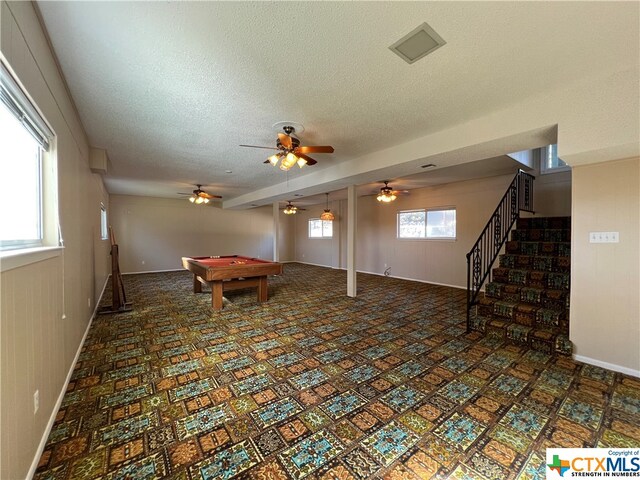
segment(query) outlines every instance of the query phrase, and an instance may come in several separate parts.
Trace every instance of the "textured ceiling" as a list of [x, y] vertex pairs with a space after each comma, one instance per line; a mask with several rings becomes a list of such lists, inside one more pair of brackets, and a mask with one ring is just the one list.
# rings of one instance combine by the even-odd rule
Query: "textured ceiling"
[[[628, 45], [638, 28], [636, 15], [629, 15], [628, 4], [608, 2], [99, 2], [46, 2], [38, 3], [47, 30], [92, 146], [107, 149], [111, 164], [105, 182], [110, 193], [178, 197], [175, 192], [192, 190], [191, 184], [200, 183], [226, 200], [323, 169], [336, 168], [339, 164], [477, 118], [543, 92], [605, 70], [637, 61]], [[241, 148], [238, 144], [275, 145], [274, 123], [286, 120], [303, 123], [302, 144], [334, 145], [336, 153], [314, 155], [319, 165], [283, 172], [262, 163], [269, 151]], [[424, 21], [446, 40], [448, 44], [410, 66], [387, 48]]]

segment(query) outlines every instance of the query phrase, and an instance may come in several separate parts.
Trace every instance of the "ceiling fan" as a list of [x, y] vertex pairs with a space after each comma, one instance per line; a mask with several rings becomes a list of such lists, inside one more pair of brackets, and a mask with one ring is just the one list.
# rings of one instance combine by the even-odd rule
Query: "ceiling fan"
[[388, 185], [390, 181], [383, 181], [384, 185], [380, 190], [376, 198], [379, 202], [389, 203], [395, 200], [398, 195], [409, 194], [408, 190], [404, 190], [398, 191], [394, 190]]
[[296, 214], [298, 210], [299, 211], [304, 211], [307, 209], [297, 207], [293, 205], [291, 201], [286, 201], [288, 202], [286, 206], [282, 209], [284, 214], [289, 215]]
[[178, 195], [190, 195], [189, 201], [196, 204], [204, 204], [208, 203], [212, 199], [221, 199], [223, 196], [213, 195], [208, 193], [201, 189], [202, 185], [197, 183], [197, 188], [190, 193], [183, 193], [179, 192]]
[[306, 154], [312, 153], [333, 153], [335, 149], [331, 146], [304, 146], [300, 145], [300, 141], [295, 135], [295, 127], [290, 125], [284, 125], [282, 129], [284, 133], [278, 133], [278, 138], [276, 142], [276, 147], [272, 147], [249, 145], [240, 145], [241, 147], [258, 148], [277, 150], [277, 152], [269, 157], [264, 163], [269, 163], [275, 166], [280, 162], [280, 170], [287, 171], [297, 163], [300, 168], [306, 165], [313, 165], [318, 162]]

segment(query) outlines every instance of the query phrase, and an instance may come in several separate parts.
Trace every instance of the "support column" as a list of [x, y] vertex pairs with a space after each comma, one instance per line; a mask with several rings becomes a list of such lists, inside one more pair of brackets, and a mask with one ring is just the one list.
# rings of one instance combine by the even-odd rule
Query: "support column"
[[279, 242], [280, 234], [280, 229], [279, 206], [279, 202], [274, 202], [273, 205], [273, 262], [279, 262], [280, 257], [279, 253], [279, 249], [280, 241]]
[[357, 214], [357, 206], [356, 185], [349, 185], [347, 195], [347, 237], [347, 295], [350, 297], [356, 297], [357, 292], [356, 273], [356, 236]]

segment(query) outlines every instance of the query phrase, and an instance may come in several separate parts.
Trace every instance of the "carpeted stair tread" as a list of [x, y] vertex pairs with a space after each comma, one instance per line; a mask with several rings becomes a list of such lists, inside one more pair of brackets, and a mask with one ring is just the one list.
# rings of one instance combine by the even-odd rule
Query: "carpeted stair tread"
[[566, 256], [540, 255], [503, 254], [499, 256], [499, 266], [503, 268], [531, 269], [540, 271], [563, 272], [570, 272], [570, 257]]
[[516, 230], [535, 229], [569, 229], [571, 225], [571, 217], [521, 217], [517, 219]]
[[567, 308], [569, 304], [570, 292], [565, 289], [547, 289], [523, 286], [497, 282], [489, 282], [485, 288], [485, 298], [490, 299], [496, 299], [534, 304], [541, 307], [562, 309]]
[[511, 241], [536, 242], [571, 242], [571, 229], [525, 229], [523, 230], [513, 230], [511, 233]]
[[559, 333], [554, 329], [536, 328], [485, 315], [478, 315], [470, 322], [473, 330], [482, 332], [489, 336], [494, 336], [549, 354], [559, 353], [566, 355], [570, 355], [572, 351], [572, 346], [567, 333]]
[[511, 240], [506, 242], [505, 253], [499, 256], [499, 266], [492, 270], [492, 281], [486, 284], [484, 295], [480, 297], [477, 310], [477, 317], [472, 323], [472, 329], [550, 354], [556, 353], [570, 354], [573, 349], [568, 337], [569, 331], [570, 274], [571, 267], [570, 256], [571, 224], [570, 217], [555, 217], [545, 218], [532, 217], [518, 219], [516, 229], [511, 232]]
[[[565, 308], [561, 307], [550, 308], [523, 302], [517, 302], [500, 300], [486, 297], [481, 297], [478, 307], [480, 315], [493, 316], [502, 320], [507, 319], [523, 325], [540, 327], [541, 328], [561, 328], [565, 325], [567, 317], [567, 312]], [[561, 332], [568, 333], [568, 330]]]
[[535, 270], [520, 269], [501, 267], [493, 268], [493, 278], [496, 282], [521, 286], [557, 290], [569, 290], [570, 286], [570, 272], [550, 272]]
[[533, 256], [570, 256], [571, 244], [570, 242], [555, 242], [533, 241], [528, 241], [510, 240], [505, 243], [505, 251], [509, 254], [517, 254]]

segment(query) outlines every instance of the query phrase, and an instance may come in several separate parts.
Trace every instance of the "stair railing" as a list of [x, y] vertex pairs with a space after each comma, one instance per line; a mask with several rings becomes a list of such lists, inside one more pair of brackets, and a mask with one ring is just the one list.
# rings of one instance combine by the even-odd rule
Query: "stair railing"
[[535, 177], [519, 169], [494, 212], [477, 240], [467, 255], [467, 332], [471, 332], [471, 310], [473, 306], [477, 305], [481, 287], [490, 275], [491, 269], [502, 247], [506, 241], [509, 233], [521, 211], [533, 212], [533, 182]]

